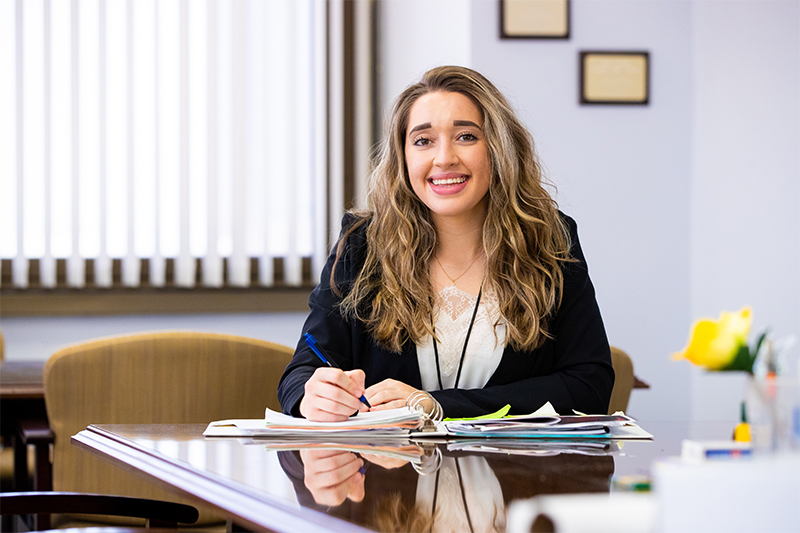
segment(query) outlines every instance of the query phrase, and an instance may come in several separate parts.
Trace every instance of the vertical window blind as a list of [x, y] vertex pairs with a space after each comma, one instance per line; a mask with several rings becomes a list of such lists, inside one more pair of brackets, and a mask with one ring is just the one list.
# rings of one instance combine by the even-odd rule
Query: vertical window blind
[[0, 106], [0, 257], [10, 263], [13, 287], [30, 286], [32, 258], [36, 262], [41, 287], [121, 284], [126, 287], [175, 285], [181, 287], [270, 286], [277, 282], [275, 264], [282, 266], [281, 283], [290, 286], [302, 285], [304, 257], [314, 273], [319, 272], [327, 254], [329, 222], [340, 216], [341, 209], [329, 209], [328, 197], [341, 197], [341, 172], [329, 168], [329, 84], [341, 67], [329, 65], [328, 12], [342, 7], [317, 0], [0, 0], [0, 80]]

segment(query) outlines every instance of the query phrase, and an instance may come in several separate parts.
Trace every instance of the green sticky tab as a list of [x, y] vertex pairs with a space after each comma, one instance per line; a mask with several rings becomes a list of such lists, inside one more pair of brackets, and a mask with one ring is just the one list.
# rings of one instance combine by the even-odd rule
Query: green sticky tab
[[445, 418], [444, 421], [469, 421], [485, 419], [497, 418], [501, 418], [507, 415], [511, 408], [510, 404], [508, 404], [496, 412], [476, 417], [458, 418]]

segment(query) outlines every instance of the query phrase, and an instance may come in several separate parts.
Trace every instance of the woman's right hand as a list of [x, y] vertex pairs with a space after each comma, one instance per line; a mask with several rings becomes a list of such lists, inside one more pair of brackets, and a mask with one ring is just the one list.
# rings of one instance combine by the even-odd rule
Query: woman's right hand
[[299, 451], [304, 465], [304, 483], [311, 493], [316, 502], [323, 505], [336, 506], [348, 499], [359, 503], [364, 497], [364, 461], [351, 452], [336, 450], [321, 450], [310, 449]]
[[300, 404], [300, 412], [307, 420], [325, 422], [335, 422], [345, 420], [357, 411], [365, 411], [369, 409], [359, 400], [365, 390], [365, 373], [359, 369], [345, 372], [339, 369], [327, 367], [319, 367], [305, 385], [305, 394]]

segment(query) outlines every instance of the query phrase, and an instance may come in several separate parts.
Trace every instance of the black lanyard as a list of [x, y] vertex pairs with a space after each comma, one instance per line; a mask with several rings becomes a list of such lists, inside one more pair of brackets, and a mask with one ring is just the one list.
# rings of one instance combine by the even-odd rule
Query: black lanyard
[[[465, 491], [458, 458], [456, 456], [455, 462], [458, 480], [465, 512], [469, 527], [471, 532], [474, 533], [474, 528], [471, 521], [471, 517], [467, 505]], [[436, 475], [434, 493], [432, 514], [431, 517], [435, 521], [435, 516], [438, 491], [440, 470], [437, 470]], [[434, 523], [432, 520], [430, 532], [433, 530]]]
[[[476, 301], [475, 306], [469, 326], [463, 347], [456, 378], [453, 388], [458, 388], [458, 386], [469, 339], [473, 328], [477, 313], [482, 293], [482, 284], [481, 286]], [[435, 336], [435, 324], [434, 326], [433, 345], [435, 358], [438, 382], [440, 390], [444, 390], [440, 369], [439, 357], [437, 343]]]

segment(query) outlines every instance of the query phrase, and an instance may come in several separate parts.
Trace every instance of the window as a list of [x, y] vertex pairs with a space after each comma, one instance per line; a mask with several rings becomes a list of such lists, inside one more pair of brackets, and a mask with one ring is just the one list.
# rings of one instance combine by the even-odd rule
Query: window
[[22, 290], [36, 277], [43, 288], [92, 286], [271, 287], [279, 280], [285, 286], [300, 286], [317, 275], [327, 255], [329, 226], [338, 230], [343, 186], [339, 161], [328, 152], [341, 149], [328, 116], [339, 116], [330, 105], [329, 87], [341, 67], [328, 47], [328, 18], [343, 9], [343, 3], [320, 0], [71, 0], [0, 0], [0, 77], [15, 82], [0, 84], [0, 252], [8, 285]]

